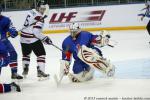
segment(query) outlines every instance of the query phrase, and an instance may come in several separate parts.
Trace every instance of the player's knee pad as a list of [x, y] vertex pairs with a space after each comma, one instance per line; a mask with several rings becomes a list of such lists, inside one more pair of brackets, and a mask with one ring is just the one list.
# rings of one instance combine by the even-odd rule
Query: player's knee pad
[[94, 68], [90, 68], [90, 70], [88, 71], [83, 71], [77, 74], [73, 74], [69, 73], [68, 75], [69, 79], [73, 82], [82, 82], [90, 80], [93, 78], [94, 70]]

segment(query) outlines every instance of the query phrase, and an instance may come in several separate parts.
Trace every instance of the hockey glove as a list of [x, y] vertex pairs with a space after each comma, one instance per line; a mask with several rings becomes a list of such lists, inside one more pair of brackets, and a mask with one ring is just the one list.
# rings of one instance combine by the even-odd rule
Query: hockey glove
[[47, 36], [42, 40], [45, 44], [49, 45], [53, 44], [52, 43], [51, 39]]
[[101, 34], [94, 40], [98, 41], [94, 44], [96, 45], [100, 47], [101, 47], [105, 46], [109, 44], [109, 41], [111, 37], [110, 35], [105, 33], [104, 35], [103, 33]]
[[12, 28], [8, 30], [8, 37], [11, 36], [12, 38], [16, 38], [14, 37], [18, 36], [18, 31], [14, 28]]

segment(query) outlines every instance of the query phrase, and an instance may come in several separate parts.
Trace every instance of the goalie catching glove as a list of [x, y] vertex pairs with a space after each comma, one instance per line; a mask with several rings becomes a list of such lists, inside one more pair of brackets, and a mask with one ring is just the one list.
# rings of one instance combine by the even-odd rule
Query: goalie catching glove
[[78, 57], [85, 63], [91, 67], [95, 68], [102, 72], [103, 73], [104, 73], [109, 77], [113, 76], [115, 72], [115, 68], [114, 65], [111, 64], [110, 61], [105, 59], [96, 53], [93, 49], [89, 48], [84, 45], [82, 45], [78, 52]]
[[108, 31], [102, 31], [99, 36], [95, 39], [97, 41], [95, 45], [100, 46], [98, 47], [102, 47], [108, 45], [109, 45], [109, 39], [112, 37], [106, 32]]

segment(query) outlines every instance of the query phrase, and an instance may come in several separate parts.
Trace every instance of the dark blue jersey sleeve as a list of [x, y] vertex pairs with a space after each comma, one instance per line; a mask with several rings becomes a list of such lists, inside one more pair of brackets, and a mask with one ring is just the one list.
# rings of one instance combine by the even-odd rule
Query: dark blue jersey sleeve
[[89, 32], [86, 32], [86, 33], [88, 36], [90, 40], [90, 45], [92, 45], [97, 42], [96, 37], [97, 39], [98, 35], [95, 35]]
[[9, 36], [13, 37], [13, 38], [17, 36], [18, 34], [17, 30], [16, 30], [14, 26], [13, 28], [13, 25], [11, 21], [8, 17], [2, 16], [0, 18], [0, 29], [1, 39], [7, 38]]

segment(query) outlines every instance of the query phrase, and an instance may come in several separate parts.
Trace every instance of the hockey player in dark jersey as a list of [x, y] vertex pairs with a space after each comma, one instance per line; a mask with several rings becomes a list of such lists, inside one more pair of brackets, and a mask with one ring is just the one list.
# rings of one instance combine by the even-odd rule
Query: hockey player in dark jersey
[[14, 82], [8, 84], [2, 83], [4, 84], [0, 83], [0, 93], [5, 93], [13, 91], [21, 92], [20, 86]]
[[[7, 66], [9, 63], [10, 59], [7, 53], [7, 51], [5, 47], [1, 41], [0, 42], [0, 74], [1, 72], [1, 68]], [[4, 93], [9, 92], [14, 90], [18, 92], [22, 91], [21, 90], [19, 85], [18, 85], [14, 82], [7, 84], [2, 83], [4, 84], [0, 83], [0, 93]]]
[[[141, 19], [142, 22], [145, 16], [146, 17], [150, 18], [150, 1], [147, 1], [145, 5], [146, 7], [142, 10], [145, 10], [145, 13], [143, 14], [139, 14], [139, 16], [142, 16]], [[147, 30], [150, 36], [150, 21], [149, 21], [146, 27]], [[150, 44], [150, 41], [149, 42]]]
[[17, 63], [18, 65], [17, 60], [17, 54], [13, 46], [9, 40], [8, 41], [8, 37], [10, 37], [15, 38], [18, 34], [18, 33], [15, 28], [16, 27], [13, 27], [11, 20], [7, 17], [3, 16], [1, 13], [2, 9], [0, 7], [0, 43], [1, 41], [0, 45], [1, 49], [3, 48], [7, 52], [7, 56], [9, 56], [9, 67], [10, 65], [12, 75], [11, 76], [12, 79], [22, 79], [23, 77], [17, 74]]
[[[72, 23], [70, 27], [70, 35], [64, 39], [63, 43], [62, 44], [62, 48], [63, 48], [61, 64], [60, 71], [60, 77], [63, 75], [68, 75], [69, 79], [73, 82], [81, 82], [89, 80], [93, 78], [94, 68], [95, 68], [101, 71], [107, 75], [108, 76], [113, 76], [114, 72], [113, 73], [114, 67], [108, 60], [104, 59], [102, 53], [100, 49], [96, 47], [96, 45], [100, 47], [107, 45], [109, 42], [110, 35], [106, 34], [94, 35], [92, 33], [85, 31], [81, 31], [81, 30], [78, 23]], [[70, 63], [71, 65], [71, 61], [72, 55], [74, 59], [73, 70], [73, 74], [69, 73]]]

